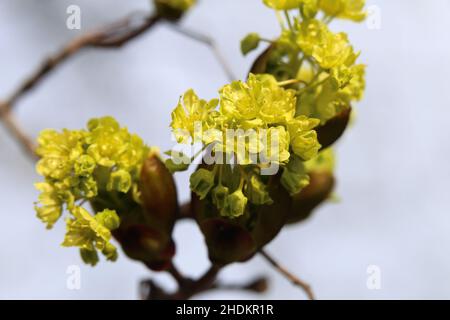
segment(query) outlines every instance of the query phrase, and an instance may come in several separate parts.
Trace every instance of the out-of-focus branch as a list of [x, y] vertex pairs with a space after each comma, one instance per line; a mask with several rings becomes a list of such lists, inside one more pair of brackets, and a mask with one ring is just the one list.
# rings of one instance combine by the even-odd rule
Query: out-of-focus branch
[[238, 290], [251, 292], [256, 293], [263, 293], [267, 291], [268, 287], [268, 281], [266, 277], [260, 277], [251, 281], [246, 284], [226, 284], [218, 283], [214, 285], [211, 289], [226, 290]]
[[8, 111], [0, 113], [0, 118], [4, 121], [5, 127], [9, 130], [11, 134], [16, 140], [22, 148], [25, 153], [33, 160], [37, 160], [37, 156], [35, 152], [35, 147], [34, 143], [32, 139], [28, 137], [24, 130], [20, 127], [13, 115]]
[[217, 283], [216, 280], [218, 274], [221, 268], [218, 266], [212, 266], [203, 276], [196, 280], [184, 277], [173, 265], [168, 271], [176, 281], [178, 285], [178, 290], [174, 293], [168, 293], [152, 280], [143, 281], [141, 284], [141, 298], [147, 300], [183, 300], [188, 299], [198, 294], [214, 290], [241, 290], [256, 293], [262, 293], [266, 291], [269, 283], [265, 277], [260, 277], [244, 284], [225, 284]]
[[141, 297], [146, 300], [186, 300], [197, 294], [213, 289], [216, 279], [221, 267], [213, 264], [201, 277], [195, 280], [182, 276], [176, 268], [172, 266], [168, 271], [175, 279], [178, 284], [178, 290], [174, 293], [168, 293], [153, 281], [151, 280], [145, 281], [141, 283]]
[[314, 300], [315, 298], [312, 290], [309, 284], [308, 284], [301, 280], [296, 276], [294, 275], [270, 256], [266, 251], [262, 250], [260, 250], [261, 255], [279, 272], [289, 280], [295, 285], [303, 289], [307, 295], [310, 300]]
[[46, 76], [52, 72], [57, 67], [82, 49], [90, 47], [99, 48], [119, 48], [126, 43], [140, 35], [151, 28], [161, 19], [158, 15], [139, 13], [135, 13], [107, 26], [78, 37], [73, 40], [54, 55], [46, 59], [18, 88], [9, 98], [0, 105], [0, 112], [3, 113], [12, 110], [17, 101], [38, 84]]
[[95, 48], [119, 48], [131, 40], [148, 30], [158, 22], [161, 18], [157, 15], [145, 13], [136, 14], [135, 13], [105, 27], [78, 37], [65, 46], [57, 53], [44, 61], [11, 95], [6, 101], [0, 101], [0, 117], [4, 122], [6, 127], [14, 138], [18, 141], [27, 154], [32, 160], [36, 160], [35, 148], [34, 144], [24, 131], [18, 124], [11, 112], [18, 100], [30, 91], [48, 75], [72, 56], [84, 48], [92, 47]]
[[[6, 127], [30, 157], [35, 161], [36, 157], [32, 140], [18, 124], [11, 112], [18, 101], [21, 98], [34, 88], [47, 76], [71, 57], [80, 51], [85, 48], [119, 48], [147, 31], [163, 19], [158, 14], [144, 13], [140, 12], [132, 14], [118, 21], [74, 39], [54, 55], [48, 58], [28, 77], [23, 82], [11, 95], [8, 99], [0, 102], [0, 117], [4, 120]], [[180, 27], [176, 22], [168, 21], [169, 25], [173, 27], [176, 31], [190, 38], [205, 44], [209, 46], [229, 79], [234, 80], [236, 79], [228, 63], [215, 43], [213, 39], [197, 32]]]
[[182, 204], [180, 208], [178, 219], [180, 220], [185, 219], [195, 219], [193, 211], [191, 207], [191, 202], [187, 202], [183, 204]]
[[220, 64], [230, 82], [238, 79], [233, 72], [231, 67], [214, 40], [206, 35], [193, 30], [182, 27], [176, 24], [170, 24], [170, 27], [177, 32], [181, 34], [198, 42], [202, 43], [206, 45], [211, 49], [215, 56], [217, 60]]

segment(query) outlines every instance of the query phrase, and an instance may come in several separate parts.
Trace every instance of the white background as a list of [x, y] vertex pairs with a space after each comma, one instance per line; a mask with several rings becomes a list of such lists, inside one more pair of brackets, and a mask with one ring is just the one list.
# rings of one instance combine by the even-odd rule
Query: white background
[[[371, 0], [367, 5], [377, 5], [382, 11], [381, 30], [369, 30], [365, 24], [333, 23], [333, 30], [347, 30], [355, 47], [364, 51], [360, 60], [368, 64], [368, 87], [365, 100], [357, 106], [357, 122], [339, 144], [338, 189], [341, 203], [324, 205], [306, 224], [286, 229], [267, 249], [288, 267], [312, 285], [318, 297], [323, 299], [450, 298], [450, 226], [449, 181], [450, 131], [449, 127], [450, 89], [449, 81], [450, 69], [450, 2], [446, 0]], [[90, 117], [113, 115], [132, 131], [138, 133], [151, 145], [157, 145], [166, 151], [172, 144], [169, 131], [170, 113], [181, 93], [192, 86], [203, 97], [211, 99], [227, 80], [211, 53], [203, 46], [182, 37], [161, 25], [119, 51], [86, 50], [69, 61], [17, 105], [15, 112], [28, 133], [35, 137], [44, 128], [81, 128]], [[71, 291], [66, 288], [66, 270], [69, 265], [81, 265], [77, 250], [60, 248], [64, 233], [64, 222], [50, 232], [34, 217], [33, 202], [38, 198], [32, 183], [39, 180], [32, 165], [0, 125], [0, 298], [115, 299], [136, 299], [139, 280], [154, 276], [168, 288], [175, 288], [169, 277], [150, 273], [140, 264], [129, 260], [122, 255], [117, 263], [102, 262], [95, 268], [81, 266], [81, 291]], [[0, 5], [0, 97], [6, 97], [45, 57], [79, 34], [125, 15], [135, 9], [149, 9], [146, 0], [123, 1], [115, 0], [1, 0]], [[183, 25], [214, 36], [236, 73], [244, 77], [255, 54], [243, 59], [238, 50], [239, 41], [247, 32], [256, 31], [267, 37], [275, 36], [279, 30], [274, 14], [257, 0], [203, 0], [184, 21]], [[262, 298], [304, 299], [304, 294], [272, 270], [259, 256], [249, 263], [230, 266], [220, 276], [224, 281], [239, 282], [265, 273], [271, 280], [271, 289]], [[209, 266], [202, 238], [195, 225], [185, 222], [177, 226], [175, 235], [178, 245], [177, 264], [189, 275], [198, 276]], [[65, 27], [66, 9], [69, 4], [78, 4], [82, 11], [82, 31], [70, 31]], [[370, 264], [381, 267], [381, 290], [368, 290], [366, 269]], [[216, 292], [198, 298], [261, 298], [238, 292]], [[188, 198], [187, 174], [178, 177], [181, 200]]]

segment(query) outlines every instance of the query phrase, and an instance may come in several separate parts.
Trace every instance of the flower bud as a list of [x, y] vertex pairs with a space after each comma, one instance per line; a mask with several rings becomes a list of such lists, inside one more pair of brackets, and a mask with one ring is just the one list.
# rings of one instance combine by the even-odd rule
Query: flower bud
[[326, 200], [328, 199], [335, 185], [335, 180], [331, 172], [309, 172], [310, 180], [310, 184], [297, 194], [292, 196], [292, 206], [290, 210], [289, 209], [288, 223], [291, 224], [297, 223], [305, 220], [310, 217], [313, 211]]
[[219, 185], [213, 189], [212, 194], [213, 203], [217, 206], [218, 209], [220, 209], [224, 208], [225, 202], [226, 199], [229, 194], [229, 189], [226, 187], [222, 185]]
[[130, 175], [127, 171], [123, 170], [119, 170], [112, 173], [111, 174], [110, 178], [107, 185], [107, 190], [110, 191], [115, 190], [123, 193], [127, 193], [129, 190], [132, 184], [131, 176]]
[[205, 237], [205, 240], [208, 247], [209, 258], [213, 263], [225, 265], [231, 263], [248, 259], [256, 252], [257, 248], [255, 243], [250, 233], [238, 222], [227, 218], [212, 218], [200, 223], [201, 230]]
[[[270, 205], [255, 205], [248, 203], [241, 190], [236, 191], [227, 198], [225, 208], [220, 212], [212, 201], [208, 198], [202, 200], [194, 193], [192, 193], [192, 209], [196, 216], [196, 220], [204, 236], [208, 249], [209, 258], [214, 263], [225, 265], [230, 263], [248, 260], [261, 248], [275, 238], [286, 222], [291, 203], [291, 199], [287, 191], [281, 186], [279, 182], [274, 182], [268, 191], [274, 202]], [[244, 211], [245, 209], [245, 214], [236, 214]], [[224, 215], [224, 211], [227, 212], [227, 216]], [[279, 180], [279, 176], [274, 178]]]
[[99, 213], [95, 216], [96, 220], [108, 229], [112, 231], [120, 227], [120, 219], [116, 212], [111, 210], [103, 210], [103, 211]]
[[230, 195], [225, 198], [224, 208], [221, 212], [222, 215], [226, 217], [233, 218], [239, 217], [243, 215], [247, 205], [248, 200], [247, 198], [243, 193], [241, 189], [239, 189]]
[[271, 205], [266, 205], [255, 207], [255, 219], [253, 222], [253, 226], [251, 230], [252, 237], [257, 245], [258, 249], [262, 248], [273, 240], [283, 228], [287, 221], [292, 200], [288, 192], [280, 183], [280, 174], [274, 177], [274, 183], [271, 184], [269, 188], [269, 193], [273, 201]]
[[113, 233], [115, 237], [121, 244], [123, 250], [128, 257], [135, 260], [141, 261], [154, 271], [160, 271], [165, 269], [170, 266], [171, 260], [175, 253], [175, 247], [173, 241], [163, 232], [146, 225], [136, 224], [121, 227]]
[[249, 74], [261, 74], [266, 73], [267, 69], [267, 66], [272, 54], [275, 49], [275, 45], [271, 44], [267, 49], [262, 52], [254, 62], [250, 70]]
[[248, 182], [246, 193], [248, 196], [251, 203], [258, 205], [272, 204], [273, 202], [267, 190], [267, 186], [263, 183], [261, 181], [256, 175], [252, 175]]
[[317, 136], [319, 142], [322, 146], [321, 150], [328, 148], [332, 145], [342, 136], [346, 129], [348, 125], [350, 118], [351, 112], [351, 108], [347, 108], [339, 114], [334, 117], [326, 122], [325, 124], [320, 126], [316, 128]]
[[259, 34], [255, 33], [249, 33], [241, 42], [241, 52], [245, 55], [252, 51], [258, 47], [261, 39], [260, 38]]
[[179, 210], [177, 196], [176, 186], [173, 177], [159, 157], [155, 152], [151, 152], [145, 161], [142, 167], [139, 185], [139, 190], [141, 194], [142, 204], [145, 211], [145, 216], [146, 224], [169, 235], [171, 234]]

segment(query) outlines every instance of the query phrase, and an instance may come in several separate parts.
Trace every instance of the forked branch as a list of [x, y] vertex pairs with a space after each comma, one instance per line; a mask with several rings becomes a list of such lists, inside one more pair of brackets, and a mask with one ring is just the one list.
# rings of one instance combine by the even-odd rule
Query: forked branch
[[309, 284], [306, 283], [293, 274], [280, 264], [265, 251], [264, 250], [260, 250], [261, 255], [279, 272], [289, 280], [295, 285], [303, 289], [307, 295], [310, 300], [314, 300], [315, 298], [312, 290]]

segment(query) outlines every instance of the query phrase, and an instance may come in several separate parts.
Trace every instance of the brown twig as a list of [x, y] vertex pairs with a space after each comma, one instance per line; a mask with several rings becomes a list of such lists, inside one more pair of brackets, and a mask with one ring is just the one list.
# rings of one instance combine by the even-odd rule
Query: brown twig
[[37, 160], [38, 158], [35, 152], [35, 146], [33, 140], [26, 135], [25, 131], [21, 128], [12, 114], [8, 111], [0, 113], [0, 117], [3, 121], [6, 127], [14, 138], [16, 139], [23, 150], [32, 160]]
[[296, 276], [294, 275], [281, 265], [269, 255], [266, 251], [262, 250], [260, 250], [261, 255], [278, 271], [294, 284], [294, 285], [298, 286], [304, 290], [310, 300], [314, 300], [315, 298], [311, 288], [310, 285], [301, 280]]
[[185, 219], [195, 219], [193, 211], [191, 206], [191, 202], [187, 202], [183, 204], [182, 204], [180, 208], [178, 219], [180, 220]]
[[201, 277], [197, 280], [195, 280], [185, 277], [178, 271], [176, 267], [172, 265], [168, 270], [169, 274], [171, 274], [178, 284], [178, 290], [174, 293], [168, 293], [152, 280], [143, 281], [141, 284], [141, 298], [147, 300], [183, 300], [188, 299], [199, 293], [203, 293], [214, 290], [240, 290], [258, 293], [262, 293], [266, 291], [268, 287], [268, 280], [264, 277], [260, 277], [253, 280], [248, 283], [242, 285], [236, 284], [225, 284], [217, 283], [216, 280], [217, 275], [221, 268], [218, 266], [213, 266]]
[[46, 59], [19, 87], [5, 102], [1, 104], [0, 109], [2, 113], [12, 110], [17, 101], [33, 88], [56, 68], [82, 49], [90, 47], [99, 48], [119, 48], [129, 41], [140, 35], [152, 27], [161, 19], [158, 15], [148, 14], [141, 14], [139, 17], [138, 14], [134, 13], [114, 23], [95, 31], [90, 32], [75, 39], [65, 46], [56, 54]]
[[240, 284], [222, 284], [218, 283], [214, 285], [211, 289], [226, 290], [234, 290], [247, 291], [257, 293], [264, 293], [268, 288], [268, 281], [266, 277], [260, 277], [251, 281], [246, 284], [242, 285]]
[[[80, 51], [85, 48], [119, 48], [150, 29], [163, 19], [158, 14], [140, 13], [134, 13], [116, 22], [104, 27], [81, 36], [73, 40], [54, 55], [46, 59], [13, 93], [6, 101], [0, 101], [0, 116], [5, 122], [7, 128], [15, 139], [19, 142], [30, 157], [35, 160], [36, 156], [32, 139], [28, 137], [24, 130], [20, 128], [11, 112], [18, 100], [30, 91], [47, 76], [71, 57]], [[215, 43], [213, 39], [194, 31], [180, 28], [176, 22], [170, 21], [169, 25], [173, 27], [176, 31], [190, 38], [205, 44], [209, 46], [222, 67], [228, 78], [232, 81], [236, 79], [228, 63]]]
[[195, 280], [190, 279], [183, 276], [172, 266], [168, 271], [176, 280], [178, 284], [178, 290], [174, 293], [168, 293], [164, 290], [152, 280], [148, 280], [141, 283], [141, 298], [148, 300], [186, 300], [199, 293], [205, 292], [209, 290], [215, 289], [215, 282], [218, 274], [222, 267], [213, 264], [199, 279]]
[[146, 14], [133, 14], [117, 22], [93, 32], [88, 33], [75, 39], [65, 46], [59, 52], [45, 60], [43, 64], [34, 71], [11, 95], [6, 101], [0, 103], [0, 116], [3, 120], [7, 128], [15, 139], [19, 142], [28, 155], [34, 160], [36, 159], [34, 142], [27, 135], [24, 130], [20, 128], [11, 112], [17, 101], [30, 91], [55, 69], [66, 61], [72, 56], [84, 48], [92, 47], [97, 48], [119, 48], [126, 43], [140, 35], [151, 28], [161, 19], [158, 15]]
[[171, 274], [174, 279], [175, 279], [179, 286], [183, 286], [184, 282], [186, 282], [186, 277], [184, 277], [178, 269], [172, 264], [168, 270], [168, 273]]

